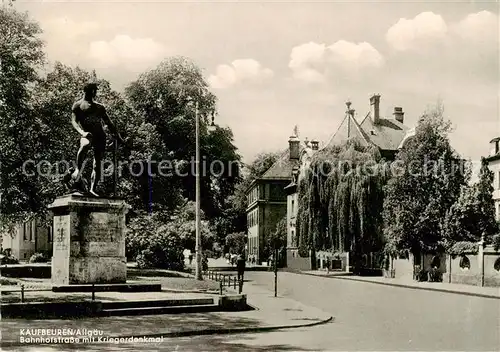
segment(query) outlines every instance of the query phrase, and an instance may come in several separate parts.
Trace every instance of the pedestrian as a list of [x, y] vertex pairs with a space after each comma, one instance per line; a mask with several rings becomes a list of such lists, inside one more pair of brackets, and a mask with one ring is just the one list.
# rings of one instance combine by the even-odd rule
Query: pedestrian
[[192, 265], [193, 258], [193, 254], [191, 252], [188, 257], [189, 261], [189, 265]]
[[238, 281], [243, 281], [244, 279], [245, 264], [245, 260], [241, 254], [237, 256], [237, 261], [236, 259], [238, 277]]

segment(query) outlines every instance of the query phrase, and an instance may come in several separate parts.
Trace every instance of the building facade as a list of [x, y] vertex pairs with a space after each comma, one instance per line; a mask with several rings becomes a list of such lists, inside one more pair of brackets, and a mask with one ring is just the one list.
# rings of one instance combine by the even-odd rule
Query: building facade
[[247, 190], [247, 232], [248, 236], [247, 247], [247, 256], [248, 260], [260, 263], [268, 261], [271, 254], [266, 251], [266, 238], [276, 230], [277, 223], [286, 215], [287, 207], [287, 197], [285, 192], [285, 188], [290, 182], [290, 177], [293, 166], [289, 158], [289, 152], [285, 151], [278, 159], [261, 177], [253, 181]]
[[9, 250], [14, 257], [21, 261], [26, 261], [30, 259], [31, 255], [38, 252], [49, 253], [52, 251], [53, 239], [52, 226], [44, 226], [40, 220], [36, 218], [18, 225], [14, 228], [13, 233], [2, 233], [2, 251]]
[[[355, 115], [355, 110], [351, 108], [351, 102], [346, 103], [347, 109], [345, 116], [338, 128], [322, 149], [318, 148], [319, 143], [315, 141], [311, 142], [305, 142], [304, 148], [297, 147], [300, 151], [292, 157], [297, 157], [296, 166], [290, 176], [291, 181], [287, 188], [287, 231], [288, 235], [287, 252], [287, 266], [293, 269], [305, 269], [317, 266], [312, 264], [309, 258], [301, 257], [298, 250], [297, 215], [299, 201], [297, 191], [297, 185], [309, 166], [314, 153], [320, 150], [344, 143], [349, 140], [356, 139], [362, 145], [368, 146], [373, 145], [377, 147], [384, 158], [389, 161], [394, 159], [399, 149], [415, 134], [415, 130], [404, 126], [404, 113], [402, 107], [395, 107], [392, 118], [383, 117], [380, 113], [380, 95], [373, 95], [370, 99], [370, 110], [359, 122]], [[319, 267], [323, 267], [324, 261], [329, 260], [326, 253], [318, 253]], [[342, 267], [348, 270], [349, 266], [348, 254], [343, 256]], [[298, 138], [290, 138], [290, 151], [293, 145], [300, 145]]]
[[493, 189], [494, 187], [493, 197], [495, 205], [496, 217], [497, 221], [500, 221], [500, 136], [490, 141], [490, 151], [489, 156], [485, 159], [488, 161], [488, 165], [490, 169], [494, 174], [494, 178]]

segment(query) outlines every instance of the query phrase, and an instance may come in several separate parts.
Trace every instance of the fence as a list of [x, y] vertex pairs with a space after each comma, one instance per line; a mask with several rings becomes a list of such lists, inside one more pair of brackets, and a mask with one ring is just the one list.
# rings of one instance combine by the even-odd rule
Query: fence
[[209, 279], [214, 281], [219, 282], [219, 286], [220, 294], [222, 294], [223, 287], [227, 287], [236, 289], [238, 285], [238, 293], [241, 294], [243, 289], [243, 276], [239, 281], [236, 275], [225, 274], [213, 271], [206, 271], [205, 276]]

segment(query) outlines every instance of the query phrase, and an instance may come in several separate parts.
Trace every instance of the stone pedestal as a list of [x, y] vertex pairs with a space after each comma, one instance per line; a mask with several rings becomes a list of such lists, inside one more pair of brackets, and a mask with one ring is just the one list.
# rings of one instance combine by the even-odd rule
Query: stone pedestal
[[56, 285], [102, 283], [125, 283], [126, 279], [125, 234], [125, 215], [130, 207], [122, 200], [116, 200], [68, 195], [56, 199], [49, 207], [54, 216], [53, 227], [52, 283]]

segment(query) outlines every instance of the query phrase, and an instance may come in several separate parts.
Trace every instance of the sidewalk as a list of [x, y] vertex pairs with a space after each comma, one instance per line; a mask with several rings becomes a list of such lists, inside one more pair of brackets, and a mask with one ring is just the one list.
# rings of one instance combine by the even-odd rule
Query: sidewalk
[[500, 288], [496, 287], [483, 287], [468, 285], [447, 283], [443, 282], [419, 282], [405, 279], [393, 279], [381, 277], [367, 277], [350, 275], [346, 273], [334, 272], [327, 273], [326, 271], [301, 271], [302, 274], [347, 280], [377, 284], [408, 288], [434, 291], [467, 295], [482, 297], [500, 299]]
[[157, 336], [167, 337], [262, 331], [316, 325], [327, 322], [333, 319], [330, 315], [318, 309], [306, 306], [296, 301], [282, 297], [274, 297], [273, 293], [251, 283], [246, 283], [244, 289], [249, 304], [257, 309], [243, 312], [220, 312], [154, 315], [136, 316], [125, 316], [71, 320], [42, 320], [2, 319], [1, 324], [2, 345], [15, 345], [19, 343], [21, 329], [77, 329], [98, 330], [104, 337]]

